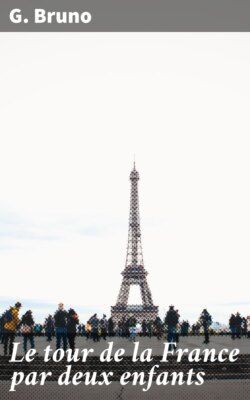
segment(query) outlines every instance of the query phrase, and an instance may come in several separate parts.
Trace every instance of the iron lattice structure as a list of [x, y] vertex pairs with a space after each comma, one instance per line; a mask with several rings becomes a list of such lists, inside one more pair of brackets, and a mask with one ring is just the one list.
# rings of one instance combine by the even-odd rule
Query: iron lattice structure
[[[158, 307], [153, 304], [152, 295], [146, 278], [148, 274], [144, 267], [141, 239], [141, 234], [139, 208], [138, 184], [139, 178], [139, 174], [134, 165], [134, 167], [130, 174], [131, 188], [130, 204], [129, 227], [127, 252], [125, 268], [122, 273], [123, 278], [116, 305], [111, 307], [111, 316], [115, 321], [119, 321], [130, 318], [131, 316], [135, 317], [138, 322], [155, 320], [158, 315]], [[137, 285], [140, 289], [141, 299], [142, 303], [140, 305], [136, 304], [129, 305], [128, 302], [131, 285]]]

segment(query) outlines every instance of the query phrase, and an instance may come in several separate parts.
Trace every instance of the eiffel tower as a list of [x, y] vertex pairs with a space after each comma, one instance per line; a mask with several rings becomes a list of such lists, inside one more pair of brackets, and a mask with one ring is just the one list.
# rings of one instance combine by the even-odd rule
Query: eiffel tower
[[[124, 318], [127, 319], [132, 316], [136, 318], [137, 322], [154, 320], [158, 315], [158, 307], [153, 304], [151, 292], [146, 278], [148, 274], [144, 267], [141, 240], [141, 235], [139, 211], [138, 183], [139, 179], [139, 174], [135, 167], [135, 162], [134, 167], [130, 174], [131, 188], [130, 204], [129, 227], [127, 251], [126, 262], [125, 267], [122, 273], [123, 278], [116, 305], [111, 307], [111, 315], [114, 321], [120, 321]], [[133, 304], [129, 305], [128, 302], [130, 289], [132, 285], [137, 285], [140, 289], [142, 304], [140, 305]]]

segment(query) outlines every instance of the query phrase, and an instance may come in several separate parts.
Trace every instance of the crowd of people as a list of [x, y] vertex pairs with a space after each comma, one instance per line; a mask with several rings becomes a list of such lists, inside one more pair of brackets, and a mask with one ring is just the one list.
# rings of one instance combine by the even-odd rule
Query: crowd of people
[[229, 320], [229, 325], [232, 337], [232, 339], [244, 337], [248, 337], [250, 336], [250, 332], [248, 329], [248, 323], [247, 318], [241, 316], [239, 312], [235, 313], [237, 314], [231, 314], [231, 316]]
[[[65, 351], [68, 347], [74, 351], [76, 335], [83, 336], [87, 339], [91, 339], [95, 342], [116, 336], [129, 339], [134, 342], [137, 336], [164, 338], [170, 342], [178, 344], [180, 336], [197, 335], [203, 334], [205, 344], [209, 343], [209, 336], [215, 333], [212, 327], [212, 317], [206, 309], [203, 310], [197, 322], [191, 326], [187, 320], [180, 321], [180, 315], [178, 310], [172, 304], [169, 308], [163, 320], [159, 316], [154, 320], [149, 321], [144, 319], [140, 324], [133, 315], [128, 318], [117, 322], [103, 314], [102, 318], [98, 318], [97, 314], [92, 315], [85, 324], [81, 323], [77, 312], [73, 309], [65, 310], [63, 303], [59, 303], [58, 308], [53, 315], [49, 315], [45, 320], [44, 324], [35, 323], [32, 311], [28, 310], [20, 318], [21, 302], [17, 303], [4, 312], [0, 318], [0, 339], [4, 349], [4, 355], [12, 355], [13, 345], [16, 335], [23, 336], [23, 349], [26, 354], [28, 343], [31, 348], [35, 348], [35, 341], [34, 337], [45, 336], [49, 343], [55, 336], [57, 349], [62, 347]], [[247, 319], [238, 314], [232, 314], [229, 320], [229, 329], [224, 332], [226, 334], [231, 333], [232, 339], [244, 337], [250, 337], [250, 331], [248, 327]]]

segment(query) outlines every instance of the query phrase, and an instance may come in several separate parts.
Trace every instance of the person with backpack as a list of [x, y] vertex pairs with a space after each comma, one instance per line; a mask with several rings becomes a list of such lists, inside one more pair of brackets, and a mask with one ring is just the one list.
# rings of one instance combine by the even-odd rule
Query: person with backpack
[[23, 337], [23, 347], [25, 355], [27, 352], [27, 343], [29, 339], [30, 344], [30, 348], [33, 349], [35, 348], [34, 339], [34, 327], [35, 323], [33, 317], [32, 312], [33, 311], [29, 310], [22, 316], [20, 324], [20, 331]]
[[59, 349], [61, 346], [61, 342], [63, 342], [63, 348], [65, 352], [67, 349], [67, 318], [68, 314], [66, 310], [64, 309], [64, 305], [63, 303], [59, 303], [58, 308], [54, 315], [55, 326], [56, 332], [56, 349]]
[[19, 317], [19, 311], [21, 307], [22, 306], [20, 302], [17, 302], [14, 307], [10, 307], [10, 309], [5, 312], [3, 316], [4, 338], [4, 355], [7, 356], [7, 353], [10, 357], [12, 354], [13, 349], [13, 345], [15, 338], [16, 330], [19, 323], [20, 322]]
[[68, 312], [67, 319], [67, 334], [70, 350], [71, 348], [73, 352], [75, 350], [75, 346], [76, 330], [77, 330], [76, 328], [79, 323], [79, 318], [77, 314], [74, 309], [70, 308]]

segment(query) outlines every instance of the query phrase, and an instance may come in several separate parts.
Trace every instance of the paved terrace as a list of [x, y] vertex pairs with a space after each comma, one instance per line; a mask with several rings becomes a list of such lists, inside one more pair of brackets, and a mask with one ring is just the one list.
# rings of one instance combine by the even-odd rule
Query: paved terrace
[[[224, 348], [231, 350], [235, 348], [239, 349], [241, 354], [250, 354], [250, 339], [244, 338], [232, 340], [229, 336], [211, 336], [209, 345], [202, 344], [204, 339], [202, 336], [191, 336], [189, 337], [181, 337], [178, 348], [187, 348], [191, 351], [195, 348], [203, 349], [208, 348], [214, 348], [218, 352]], [[125, 349], [125, 355], [130, 356], [133, 354], [134, 344], [126, 338], [117, 338], [119, 337], [109, 338], [105, 341], [102, 338], [99, 343], [94, 343], [92, 339], [87, 339], [84, 337], [76, 337], [76, 348], [82, 349], [85, 348], [93, 348], [95, 352], [89, 355], [98, 356], [108, 346], [108, 342], [113, 341], [114, 345], [113, 347], [114, 351], [120, 348]], [[164, 342], [167, 342], [167, 339], [163, 339], [159, 340], [154, 337], [152, 338], [139, 337], [135, 338], [140, 342], [139, 350], [143, 350], [151, 347], [153, 356], [161, 356], [164, 349]], [[35, 346], [39, 355], [43, 356], [45, 347], [49, 345], [54, 351], [56, 348], [56, 342], [54, 337], [52, 342], [47, 342], [45, 337], [35, 337]], [[22, 337], [17, 337], [15, 341], [20, 343], [18, 354], [23, 355], [22, 341], [23, 341]], [[3, 355], [3, 345], [0, 345], [0, 355]]]
[[[174, 400], [248, 400], [250, 391], [249, 367], [250, 353], [250, 339], [245, 338], [233, 340], [226, 336], [213, 336], [209, 345], [203, 345], [203, 337], [180, 338], [179, 348], [188, 348], [190, 351], [195, 348], [215, 348], [217, 352], [224, 348], [231, 350], [238, 347], [242, 353], [240, 362], [232, 366], [222, 364], [219, 369], [212, 364], [212, 370], [207, 371], [208, 379], [200, 386], [191, 385], [175, 386], [156, 386], [154, 382], [148, 392], [143, 392], [142, 387], [134, 386], [130, 383], [122, 387], [116, 380], [109, 386], [86, 386], [82, 383], [78, 386], [58, 386], [57, 382], [49, 381], [44, 386], [32, 386], [18, 385], [16, 392], [9, 392], [11, 369], [18, 370], [20, 365], [14, 365], [10, 368], [2, 356], [0, 359], [1, 374], [0, 385], [0, 399], [7, 400], [33, 399], [40, 400], [48, 399], [59, 400], [80, 400], [84, 399], [95, 400], [153, 400], [163, 399]], [[93, 356], [99, 356], [102, 350], [107, 348], [109, 340], [114, 342], [114, 351], [120, 348], [124, 348], [127, 356], [131, 356], [135, 345], [125, 338], [108, 338], [107, 342], [102, 339], [98, 344], [79, 336], [75, 344], [80, 348], [94, 348]], [[139, 338], [141, 351], [147, 348], [152, 348], [154, 356], [161, 356], [164, 348], [164, 340], [158, 340], [154, 338]], [[41, 362], [41, 358], [37, 358], [31, 366], [23, 365], [21, 369], [27, 373], [34, 370], [45, 370], [45, 366]], [[37, 352], [42, 356], [48, 343], [45, 338], [35, 338]], [[104, 370], [104, 366], [93, 359], [94, 365], [89, 357], [87, 370]], [[133, 365], [124, 364], [120, 368], [126, 370], [132, 370]], [[109, 367], [119, 375], [119, 369], [116, 364]], [[65, 370], [65, 364], [59, 366], [58, 374]], [[80, 364], [75, 367], [76, 371], [84, 369], [84, 365]], [[184, 371], [191, 367], [183, 364], [179, 366]], [[171, 366], [163, 363], [162, 368], [168, 370]], [[55, 338], [50, 346], [55, 350]], [[4, 352], [1, 344], [0, 349], [0, 355]], [[22, 342], [22, 338], [18, 337], [17, 342]], [[176, 370], [176, 365], [172, 364], [172, 369]], [[21, 345], [19, 355], [23, 354]], [[139, 366], [134, 366], [136, 371]]]
[[249, 400], [250, 386], [250, 381], [241, 381], [214, 381], [206, 382], [201, 386], [157, 386], [154, 384], [148, 392], [143, 392], [141, 388], [129, 385], [121, 387], [118, 383], [114, 382], [109, 387], [97, 386], [88, 387], [80, 385], [72, 387], [71, 385], [67, 386], [59, 386], [53, 382], [48, 382], [43, 386], [26, 386], [22, 384], [18, 387], [16, 392], [9, 392], [10, 382], [0, 382], [0, 392], [2, 400], [15, 400], [28, 399], [43, 400], [47, 399], [60, 400], [81, 400], [85, 399], [92, 400]]

